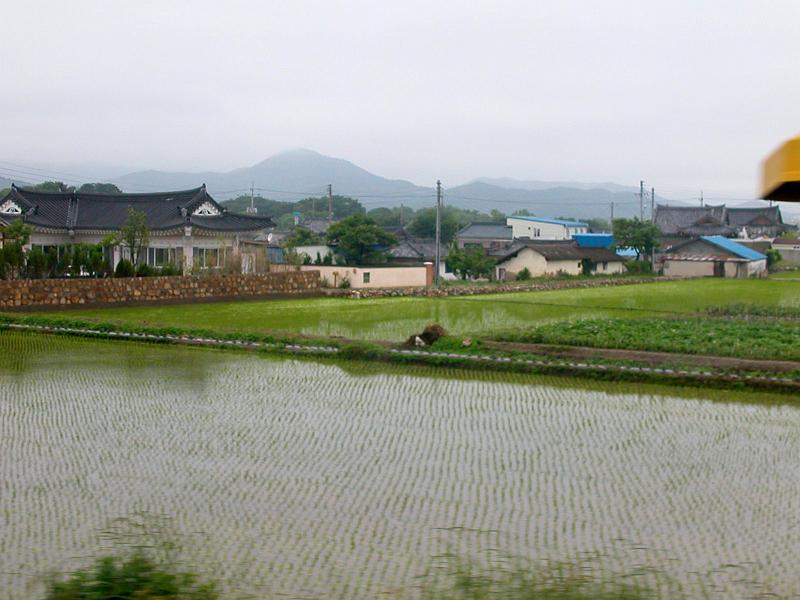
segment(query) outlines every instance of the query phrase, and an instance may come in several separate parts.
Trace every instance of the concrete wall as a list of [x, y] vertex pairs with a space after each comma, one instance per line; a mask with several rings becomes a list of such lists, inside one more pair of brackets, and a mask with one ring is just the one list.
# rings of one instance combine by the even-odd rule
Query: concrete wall
[[301, 267], [301, 271], [318, 270], [321, 278], [326, 279], [330, 287], [338, 287], [344, 278], [349, 279], [352, 289], [377, 288], [423, 287], [430, 284], [430, 280], [432, 276], [432, 263], [425, 266], [407, 266], [391, 267], [379, 266], [375, 267], [357, 266], [326, 266], [310, 265]]
[[[714, 264], [722, 261], [710, 260], [705, 261], [689, 260], [682, 260], [674, 258], [664, 259], [664, 275], [675, 277], [714, 277]], [[725, 278], [742, 278], [763, 276], [767, 274], [766, 259], [754, 261], [736, 261], [732, 260], [724, 261], [724, 274]]]
[[800, 239], [797, 242], [791, 245], [785, 244], [776, 244], [772, 247], [781, 254], [782, 260], [789, 262], [800, 262]]
[[572, 239], [573, 235], [587, 232], [587, 227], [569, 227], [559, 224], [528, 220], [523, 218], [507, 217], [507, 225], [512, 226], [512, 235], [514, 239], [522, 238], [539, 239], [562, 240]]
[[697, 261], [673, 259], [665, 259], [663, 265], [663, 273], [665, 276], [678, 277], [713, 277], [714, 273], [714, 261]]
[[86, 278], [0, 281], [0, 308], [9, 308], [81, 305], [107, 305], [133, 303], [185, 302], [200, 299], [213, 299], [291, 295], [307, 295], [319, 293], [320, 280], [318, 271], [293, 272], [244, 275], [227, 275], [199, 277], [159, 277], [92, 279]]

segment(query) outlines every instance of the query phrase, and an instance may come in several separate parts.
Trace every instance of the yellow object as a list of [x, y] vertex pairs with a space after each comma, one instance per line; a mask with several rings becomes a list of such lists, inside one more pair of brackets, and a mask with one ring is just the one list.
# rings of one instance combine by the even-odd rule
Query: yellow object
[[762, 186], [761, 195], [763, 199], [793, 202], [800, 202], [800, 137], [796, 137], [787, 141], [783, 144], [764, 161], [762, 173]]

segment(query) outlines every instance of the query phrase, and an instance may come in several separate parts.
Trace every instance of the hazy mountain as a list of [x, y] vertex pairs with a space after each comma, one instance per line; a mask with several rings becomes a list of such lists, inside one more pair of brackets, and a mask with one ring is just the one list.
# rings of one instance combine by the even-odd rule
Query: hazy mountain
[[6, 189], [11, 187], [12, 182], [16, 184], [17, 186], [22, 187], [29, 184], [25, 182], [15, 179], [9, 179], [5, 177], [0, 176], [0, 190]]
[[380, 200], [386, 200], [385, 204], [398, 204], [402, 201], [425, 201], [418, 204], [428, 203], [433, 196], [433, 191], [403, 180], [392, 180], [377, 176], [345, 160], [326, 156], [309, 150], [294, 150], [273, 156], [255, 165], [226, 172], [208, 172], [190, 173], [151, 171], [135, 172], [111, 180], [126, 191], [148, 187], [152, 189], [186, 189], [205, 183], [213, 196], [221, 200], [237, 196], [248, 191], [252, 183], [260, 195], [278, 200], [297, 200], [310, 196], [326, 195], [328, 183], [332, 185], [334, 194], [357, 197], [372, 205], [381, 205]]
[[570, 181], [549, 181], [527, 180], [520, 180], [512, 178], [496, 178], [480, 177], [469, 183], [485, 183], [496, 187], [523, 190], [541, 190], [557, 188], [571, 188], [583, 190], [599, 189], [614, 192], [629, 192], [638, 193], [638, 187], [622, 185], [610, 182], [589, 183]]
[[[450, 204], [483, 210], [497, 209], [509, 215], [517, 210], [526, 209], [539, 216], [562, 216], [574, 218], [590, 218], [595, 217], [610, 218], [611, 205], [613, 201], [615, 217], [628, 217], [639, 216], [640, 210], [637, 189], [610, 184], [623, 191], [595, 188], [559, 187], [536, 189], [523, 189], [502, 187], [481, 181], [476, 181], [449, 189], [445, 193], [445, 201]], [[681, 204], [656, 195], [656, 203]], [[646, 198], [644, 215], [647, 219], [650, 214], [650, 201]]]

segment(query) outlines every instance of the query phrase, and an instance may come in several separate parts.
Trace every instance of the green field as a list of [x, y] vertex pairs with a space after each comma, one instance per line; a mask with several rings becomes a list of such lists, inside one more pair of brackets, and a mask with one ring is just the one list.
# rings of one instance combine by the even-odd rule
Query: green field
[[591, 319], [543, 324], [531, 329], [497, 336], [506, 341], [542, 344], [551, 344], [713, 355], [755, 359], [800, 361], [800, 321], [796, 319], [788, 320], [765, 319], [753, 320], [718, 319], [701, 318], [697, 319], [661, 319], [648, 317], [639, 319]]
[[440, 323], [452, 334], [481, 334], [525, 329], [538, 324], [580, 318], [641, 317], [684, 315], [727, 304], [755, 304], [763, 306], [800, 307], [800, 282], [788, 280], [738, 280], [704, 279], [601, 288], [441, 298], [389, 298], [356, 300], [335, 298], [248, 301], [59, 311], [58, 315], [154, 326], [170, 326], [244, 332], [289, 332], [315, 336], [341, 336], [350, 338], [400, 341], [432, 322]]
[[222, 581], [225, 598], [419, 599], [419, 587], [433, 559], [449, 552], [481, 562], [493, 550], [526, 560], [579, 561], [597, 556], [596, 574], [634, 572], [663, 599], [789, 597], [800, 595], [800, 546], [793, 525], [798, 515], [800, 409], [770, 395], [611, 383], [573, 386], [570, 379], [357, 363], [286, 359], [205, 349], [0, 332], [0, 462], [3, 466], [0, 598], [35, 598], [44, 573], [82, 567], [98, 546], [97, 534], [113, 519], [141, 512], [168, 516], [185, 539], [186, 562]]

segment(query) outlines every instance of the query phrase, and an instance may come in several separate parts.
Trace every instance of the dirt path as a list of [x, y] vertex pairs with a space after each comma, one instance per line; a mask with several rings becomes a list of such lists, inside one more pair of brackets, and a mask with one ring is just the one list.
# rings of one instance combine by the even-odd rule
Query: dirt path
[[594, 358], [603, 358], [621, 360], [630, 360], [649, 365], [675, 364], [704, 366], [766, 372], [777, 372], [800, 371], [800, 362], [746, 359], [728, 357], [710, 356], [688, 354], [574, 346], [565, 346], [508, 342], [484, 341], [486, 347], [499, 350], [518, 351], [539, 355], [581, 359]]

